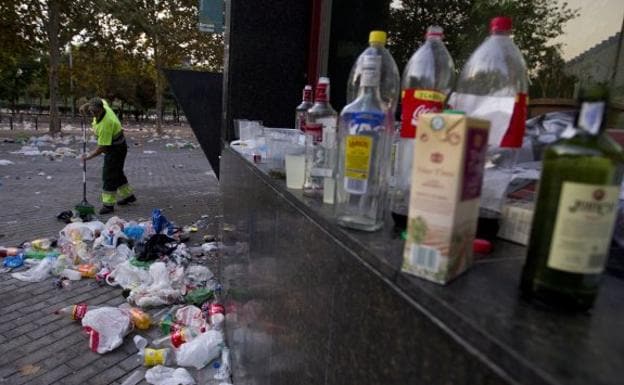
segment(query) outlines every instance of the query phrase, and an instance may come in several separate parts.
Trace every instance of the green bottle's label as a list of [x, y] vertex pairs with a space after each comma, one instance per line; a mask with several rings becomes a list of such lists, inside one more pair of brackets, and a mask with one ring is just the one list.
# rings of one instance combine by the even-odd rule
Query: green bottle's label
[[597, 274], [602, 272], [608, 255], [614, 224], [616, 218], [619, 193], [619, 186], [596, 185], [570, 182], [563, 182], [547, 265], [550, 268], [572, 273], [587, 274]]

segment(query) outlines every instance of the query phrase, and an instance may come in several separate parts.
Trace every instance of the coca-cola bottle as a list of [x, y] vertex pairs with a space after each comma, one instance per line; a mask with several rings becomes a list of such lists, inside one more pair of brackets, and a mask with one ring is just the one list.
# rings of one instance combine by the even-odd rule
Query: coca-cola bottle
[[313, 90], [311, 85], [306, 85], [303, 90], [302, 101], [296, 108], [295, 119], [295, 128], [303, 132], [306, 120], [306, 116], [307, 112], [313, 105], [312, 99], [312, 94]]
[[494, 238], [498, 230], [498, 222], [507, 186], [512, 179], [513, 169], [517, 161], [518, 149], [522, 146], [525, 129], [525, 123], [527, 111], [527, 93], [528, 85], [526, 64], [519, 49], [511, 38], [512, 20], [508, 17], [496, 17], [490, 21], [490, 35], [473, 53], [464, 67], [457, 83], [456, 91], [449, 102], [455, 109], [462, 110], [469, 115], [489, 120], [491, 124], [488, 145], [488, 162], [490, 166], [486, 168], [481, 196], [481, 204], [478, 237], [485, 238]]
[[435, 26], [427, 28], [426, 40], [412, 56], [405, 67], [402, 80], [402, 118], [400, 138], [395, 156], [396, 165], [394, 169], [396, 173], [395, 184], [391, 204], [391, 212], [397, 227], [406, 228], [410, 194], [414, 140], [417, 129], [419, 115], [429, 112], [442, 112], [447, 95], [451, 90], [455, 71], [453, 61], [443, 41], [443, 28]]

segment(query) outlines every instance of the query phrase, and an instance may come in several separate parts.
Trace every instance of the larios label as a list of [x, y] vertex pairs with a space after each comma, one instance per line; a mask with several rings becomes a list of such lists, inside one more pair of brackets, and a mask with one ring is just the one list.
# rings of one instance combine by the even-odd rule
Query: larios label
[[376, 112], [360, 112], [353, 113], [346, 117], [349, 130], [349, 134], [345, 139], [345, 154], [344, 187], [346, 192], [353, 194], [362, 195], [367, 192], [370, 175], [371, 164], [375, 143], [381, 133], [384, 130], [385, 114]]
[[445, 95], [437, 91], [431, 90], [407, 89], [403, 91], [402, 102], [402, 116], [401, 137], [406, 138], [415, 138], [415, 134], [418, 126], [418, 117], [422, 114], [427, 113], [440, 112], [443, 110]]
[[371, 159], [373, 142], [372, 136], [356, 135], [350, 135], [346, 137], [345, 172], [345, 190], [350, 193], [355, 194], [364, 194], [367, 190]]
[[550, 268], [573, 273], [590, 274], [597, 274], [603, 271], [608, 253], [617, 212], [617, 204], [619, 196], [619, 186], [596, 185], [570, 182], [564, 182], [562, 187], [547, 265]]

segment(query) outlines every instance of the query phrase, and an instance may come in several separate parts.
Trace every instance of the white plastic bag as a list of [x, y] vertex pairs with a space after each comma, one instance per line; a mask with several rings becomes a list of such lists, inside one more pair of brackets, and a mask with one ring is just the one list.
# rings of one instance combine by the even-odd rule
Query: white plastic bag
[[206, 285], [207, 281], [214, 277], [214, 275], [208, 267], [199, 265], [190, 265], [186, 270], [186, 277], [187, 285], [194, 287], [202, 287]]
[[131, 289], [141, 285], [148, 284], [150, 281], [150, 275], [147, 270], [134, 266], [128, 261], [127, 261], [120, 264], [107, 276], [106, 281], [109, 285], [113, 286], [118, 285], [125, 289]]
[[[126, 244], [121, 244], [110, 253], [102, 258], [102, 261], [106, 267], [107, 267], [112, 271], [118, 266], [125, 262], [134, 257], [134, 253]], [[108, 249], [100, 249], [103, 250], [110, 250]]]
[[181, 345], [179, 349], [176, 352], [176, 361], [178, 365], [200, 369], [219, 356], [223, 343], [223, 335], [221, 332], [213, 330], [209, 330], [206, 332], [201, 334], [192, 340]]
[[203, 313], [201, 309], [197, 307], [192, 305], [188, 305], [181, 308], [176, 311], [175, 316], [176, 323], [192, 328], [196, 330], [200, 330], [206, 327], [206, 321], [204, 317]]
[[112, 307], [103, 307], [87, 311], [82, 320], [82, 326], [89, 335], [89, 346], [92, 351], [102, 354], [111, 351], [120, 346], [123, 342], [123, 338], [128, 334], [131, 329], [131, 321], [129, 315], [121, 309]]
[[[155, 262], [150, 266], [149, 273], [151, 279], [149, 284], [145, 284], [132, 290], [128, 297], [128, 301], [142, 308], [159, 306], [171, 304], [180, 300], [182, 296], [181, 290], [173, 287], [170, 278], [169, 272], [164, 262]], [[174, 275], [180, 270], [176, 268], [173, 272]]]
[[103, 223], [99, 221], [94, 221], [90, 222], [79, 222], [71, 223], [65, 226], [59, 233], [61, 239], [65, 238], [66, 239], [70, 240], [74, 239], [74, 236], [78, 235], [80, 240], [87, 241], [91, 241], [95, 239], [97, 234], [98, 235], [104, 231], [105, 227]]
[[26, 271], [21, 272], [11, 273], [12, 277], [22, 281], [31, 282], [40, 282], [44, 280], [49, 276], [51, 272], [54, 267], [56, 258], [52, 257], [47, 257], [33, 267]]
[[158, 385], [195, 385], [196, 383], [190, 373], [185, 368], [179, 368], [175, 369], [159, 365], [146, 371], [145, 378], [149, 384]]

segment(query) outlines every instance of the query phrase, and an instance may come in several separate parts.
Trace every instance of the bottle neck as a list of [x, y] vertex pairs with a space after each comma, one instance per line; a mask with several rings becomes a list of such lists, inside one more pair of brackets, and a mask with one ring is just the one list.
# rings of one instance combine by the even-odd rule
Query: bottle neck
[[328, 104], [330, 100], [329, 88], [329, 84], [319, 84], [316, 89], [315, 100], [314, 99], [315, 104]]
[[302, 102], [312, 102], [312, 91], [311, 89], [307, 89], [303, 91], [302, 100]]

